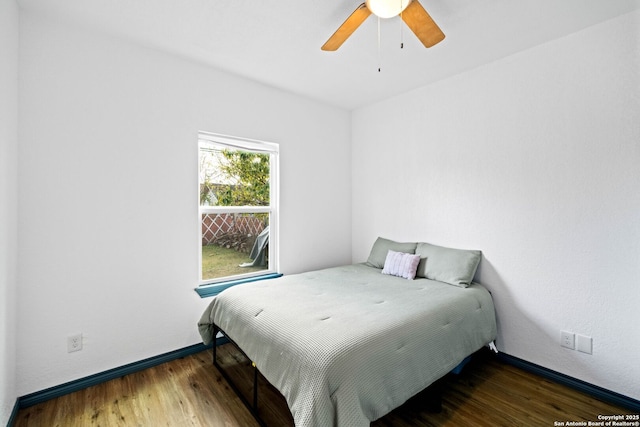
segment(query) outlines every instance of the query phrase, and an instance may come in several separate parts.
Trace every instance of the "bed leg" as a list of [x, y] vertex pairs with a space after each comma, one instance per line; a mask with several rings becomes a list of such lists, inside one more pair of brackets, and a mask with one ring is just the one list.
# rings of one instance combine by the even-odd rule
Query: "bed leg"
[[253, 398], [253, 406], [256, 411], [258, 410], [258, 370], [255, 363], [253, 362], [252, 361], [252, 365], [254, 369], [254, 377]]
[[216, 341], [219, 330], [214, 324], [213, 339], [213, 348], [212, 346], [213, 352], [213, 364], [216, 365], [217, 355], [217, 343]]

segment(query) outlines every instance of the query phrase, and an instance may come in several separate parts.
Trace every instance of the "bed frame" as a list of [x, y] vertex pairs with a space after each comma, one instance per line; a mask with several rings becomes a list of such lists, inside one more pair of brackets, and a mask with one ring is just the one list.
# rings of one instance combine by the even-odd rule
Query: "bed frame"
[[250, 402], [241, 391], [235, 382], [218, 361], [217, 354], [217, 343], [215, 339], [213, 345], [213, 364], [228, 383], [236, 394], [251, 413], [261, 427], [266, 427], [266, 424], [260, 416], [258, 408], [258, 387], [259, 371], [256, 366], [256, 365], [240, 348], [233, 340], [229, 338], [223, 330], [214, 324], [214, 337], [217, 337], [217, 333], [222, 333], [227, 341], [233, 345], [245, 358], [251, 361], [251, 365], [253, 369], [253, 382], [252, 401]]
[[[214, 337], [217, 337], [218, 333], [222, 333], [224, 337], [223, 343], [229, 342], [235, 347], [237, 351], [250, 361], [253, 369], [253, 381], [252, 400], [247, 399], [231, 376], [226, 371], [218, 361], [217, 352], [217, 343], [214, 339], [213, 348], [213, 364], [228, 383], [232, 389], [251, 413], [257, 422], [262, 427], [268, 427], [260, 415], [258, 405], [258, 384], [260, 373], [255, 363], [242, 350], [221, 328], [214, 324]], [[441, 412], [442, 408], [442, 396], [444, 377], [431, 384], [428, 388], [423, 391], [423, 396], [425, 408], [430, 412], [435, 413]], [[459, 374], [464, 366], [472, 357], [468, 356], [455, 368], [451, 372], [455, 374]]]

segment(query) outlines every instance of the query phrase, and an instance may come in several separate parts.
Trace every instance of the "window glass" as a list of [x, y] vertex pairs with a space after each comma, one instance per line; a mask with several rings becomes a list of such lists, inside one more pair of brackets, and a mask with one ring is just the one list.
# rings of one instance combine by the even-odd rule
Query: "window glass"
[[207, 133], [199, 133], [199, 203], [200, 225], [200, 273], [201, 285], [273, 273], [277, 271], [277, 199], [278, 145], [270, 143]]

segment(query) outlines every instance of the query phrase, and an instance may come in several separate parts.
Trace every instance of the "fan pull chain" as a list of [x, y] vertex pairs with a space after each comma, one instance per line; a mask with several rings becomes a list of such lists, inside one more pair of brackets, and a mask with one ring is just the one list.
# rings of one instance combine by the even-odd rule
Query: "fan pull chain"
[[400, 16], [401, 20], [400, 21], [400, 47], [402, 50], [404, 46], [403, 39], [403, 26], [404, 28], [402, 16], [403, 12], [403, 7], [402, 9], [403, 4], [403, 0], [400, 0], [400, 11], [401, 9]]
[[381, 70], [381, 53], [380, 34], [380, 17], [377, 17], [377, 33], [378, 61], [378, 72], [382, 71]]

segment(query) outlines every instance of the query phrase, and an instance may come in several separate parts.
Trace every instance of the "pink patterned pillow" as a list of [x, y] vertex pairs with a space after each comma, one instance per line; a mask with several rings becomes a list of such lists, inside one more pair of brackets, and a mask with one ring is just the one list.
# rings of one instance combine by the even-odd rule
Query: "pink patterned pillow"
[[420, 261], [420, 255], [416, 255], [407, 253], [397, 252], [389, 250], [386, 257], [382, 274], [392, 275], [405, 278], [411, 280], [415, 278], [418, 265]]

